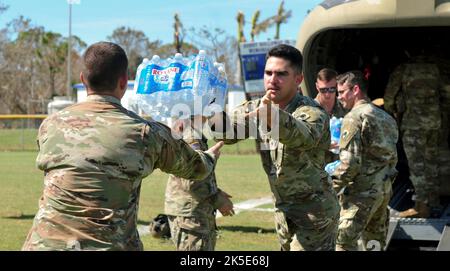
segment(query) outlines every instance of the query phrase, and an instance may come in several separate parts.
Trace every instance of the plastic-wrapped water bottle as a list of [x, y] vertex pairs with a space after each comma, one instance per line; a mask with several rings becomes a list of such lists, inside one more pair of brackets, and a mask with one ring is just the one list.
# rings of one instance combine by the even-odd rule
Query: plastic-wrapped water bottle
[[138, 88], [141, 76], [142, 71], [146, 68], [149, 63], [150, 60], [148, 58], [144, 58], [142, 62], [138, 67], [136, 73], [136, 75], [134, 87], [133, 89], [136, 94]]
[[330, 175], [332, 174], [341, 163], [340, 159], [326, 165], [325, 167], [325, 171]]
[[213, 90], [211, 94], [212, 101], [210, 102], [216, 104], [220, 106], [224, 111], [225, 105], [226, 94], [227, 86], [227, 78], [224, 65], [220, 63], [215, 63], [215, 67], [217, 70], [217, 77], [212, 88], [211, 89]]
[[133, 88], [134, 92], [133, 91], [134, 95], [129, 98], [129, 105], [132, 110], [133, 111], [137, 113], [138, 113], [140, 107], [141, 99], [137, 97], [137, 92], [141, 75], [142, 71], [147, 65], [149, 61], [149, 59], [148, 58], [144, 58], [142, 62], [138, 67], [136, 73], [136, 75]]
[[199, 53], [195, 59], [193, 63], [194, 72], [193, 77], [193, 86], [194, 94], [196, 94], [196, 96], [202, 96], [207, 90], [209, 86], [209, 76], [210, 68], [211, 64], [208, 58], [207, 59], [206, 51], [200, 49]]
[[174, 61], [178, 63], [182, 63], [183, 61], [183, 55], [180, 53], [176, 53], [174, 57]]
[[181, 87], [182, 75], [186, 67], [184, 63], [183, 57], [181, 53], [176, 53], [172, 61], [169, 65], [169, 67], [172, 67], [179, 70], [175, 73], [172, 73], [172, 77], [170, 81], [170, 85], [168, 89], [170, 92], [170, 106], [168, 107], [172, 108], [175, 105], [181, 102], [180, 99], [180, 93]]
[[152, 75], [152, 70], [159, 65], [160, 61], [160, 57], [158, 55], [154, 55], [150, 60], [146, 61], [146, 64], [139, 75], [139, 81], [134, 83], [137, 87], [136, 92], [137, 95], [136, 99], [138, 99], [138, 103], [141, 109], [145, 114], [150, 116], [155, 117], [157, 112], [160, 112], [158, 105], [158, 92], [152, 92], [152, 83], [150, 79]]
[[[342, 118], [339, 118], [339, 119], [333, 116], [330, 121], [330, 127], [331, 139], [331, 143], [335, 145], [338, 145], [340, 141], [341, 128], [342, 124]], [[338, 154], [339, 152], [339, 147], [337, 146], [331, 149], [330, 149], [333, 153]]]

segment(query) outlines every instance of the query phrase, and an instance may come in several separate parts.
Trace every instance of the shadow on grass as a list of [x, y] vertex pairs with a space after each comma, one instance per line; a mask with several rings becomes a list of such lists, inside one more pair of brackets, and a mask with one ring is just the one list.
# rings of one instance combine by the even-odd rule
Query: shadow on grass
[[150, 221], [146, 221], [144, 220], [138, 219], [137, 224], [144, 225], [149, 225]]
[[1, 218], [15, 220], [29, 220], [34, 219], [35, 215], [33, 214], [22, 214], [18, 215], [2, 215]]
[[275, 229], [269, 229], [258, 227], [240, 226], [221, 226], [220, 225], [219, 230], [224, 231], [241, 232], [250, 233], [276, 233]]
[[[242, 226], [219, 226], [219, 231], [229, 231], [236, 232], [255, 233], [276, 233], [275, 229], [270, 229], [258, 227]], [[146, 221], [144, 220], [138, 219], [138, 225], [149, 225], [150, 221]]]

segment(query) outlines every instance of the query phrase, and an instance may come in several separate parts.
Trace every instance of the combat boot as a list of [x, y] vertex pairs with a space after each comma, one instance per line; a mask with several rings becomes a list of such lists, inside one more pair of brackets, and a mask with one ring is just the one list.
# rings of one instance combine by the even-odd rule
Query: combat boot
[[399, 217], [404, 218], [429, 218], [430, 216], [430, 209], [426, 203], [418, 201], [416, 201], [415, 207], [399, 213]]

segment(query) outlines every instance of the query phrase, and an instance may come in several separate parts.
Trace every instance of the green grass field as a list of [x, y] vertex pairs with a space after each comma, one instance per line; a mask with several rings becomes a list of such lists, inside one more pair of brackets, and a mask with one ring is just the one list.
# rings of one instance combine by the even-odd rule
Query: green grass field
[[37, 129], [0, 129], [0, 151], [30, 151], [37, 150], [36, 138], [37, 134]]
[[[0, 152], [0, 178], [2, 206], [0, 210], [0, 250], [20, 250], [26, 236], [31, 226], [37, 207], [38, 200], [42, 193], [43, 181], [43, 174], [35, 166], [36, 152]], [[244, 211], [232, 217], [218, 218], [219, 234], [216, 249], [233, 251], [280, 250], [274, 229], [273, 214], [269, 212]], [[219, 163], [216, 170], [219, 186], [232, 195], [235, 203], [251, 199], [269, 196], [270, 190], [258, 155], [235, 155], [236, 146], [226, 146], [223, 150]], [[158, 170], [144, 180], [142, 187], [139, 214], [139, 224], [147, 225], [153, 217], [163, 212], [163, 201], [167, 175]], [[166, 250], [174, 250], [172, 243], [168, 240], [155, 239], [148, 235], [141, 236], [145, 250], [157, 251]], [[239, 145], [240, 151], [250, 152], [254, 151], [254, 141], [245, 141]], [[272, 208], [270, 204], [262, 207]]]
[[[0, 151], [38, 151], [36, 140], [38, 129], [0, 129]], [[254, 140], [245, 140], [236, 144], [223, 147], [223, 153], [230, 154], [256, 154]], [[211, 147], [214, 141], [210, 140], [209, 144]]]

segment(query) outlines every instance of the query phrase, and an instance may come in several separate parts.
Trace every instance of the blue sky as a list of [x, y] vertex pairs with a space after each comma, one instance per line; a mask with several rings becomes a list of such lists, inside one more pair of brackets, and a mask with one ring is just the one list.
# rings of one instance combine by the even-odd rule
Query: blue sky
[[[173, 41], [173, 13], [178, 12], [185, 28], [207, 26], [211, 28], [219, 27], [223, 29], [229, 34], [235, 36], [237, 31], [236, 15], [239, 9], [244, 12], [246, 21], [245, 36], [249, 39], [250, 19], [257, 8], [261, 11], [260, 21], [275, 14], [281, 0], [165, 0], [161, 1], [151, 0], [80, 0], [81, 4], [72, 6], [72, 34], [78, 36], [88, 44], [103, 40], [112, 33], [114, 29], [120, 26], [128, 26], [144, 32], [150, 40], [159, 39], [166, 43]], [[35, 25], [44, 26], [46, 30], [56, 32], [68, 37], [69, 14], [67, 0], [0, 0], [0, 2], [9, 6], [8, 10], [0, 15], [0, 28], [4, 27], [6, 23], [21, 15], [32, 20]], [[308, 9], [312, 9], [323, 0], [285, 0], [285, 10], [292, 10], [292, 16], [287, 24], [281, 26], [280, 35], [282, 39], [295, 39], [299, 31], [299, 27], [306, 15]], [[267, 32], [257, 37], [257, 41], [263, 41], [273, 37], [275, 33], [275, 26]]]

